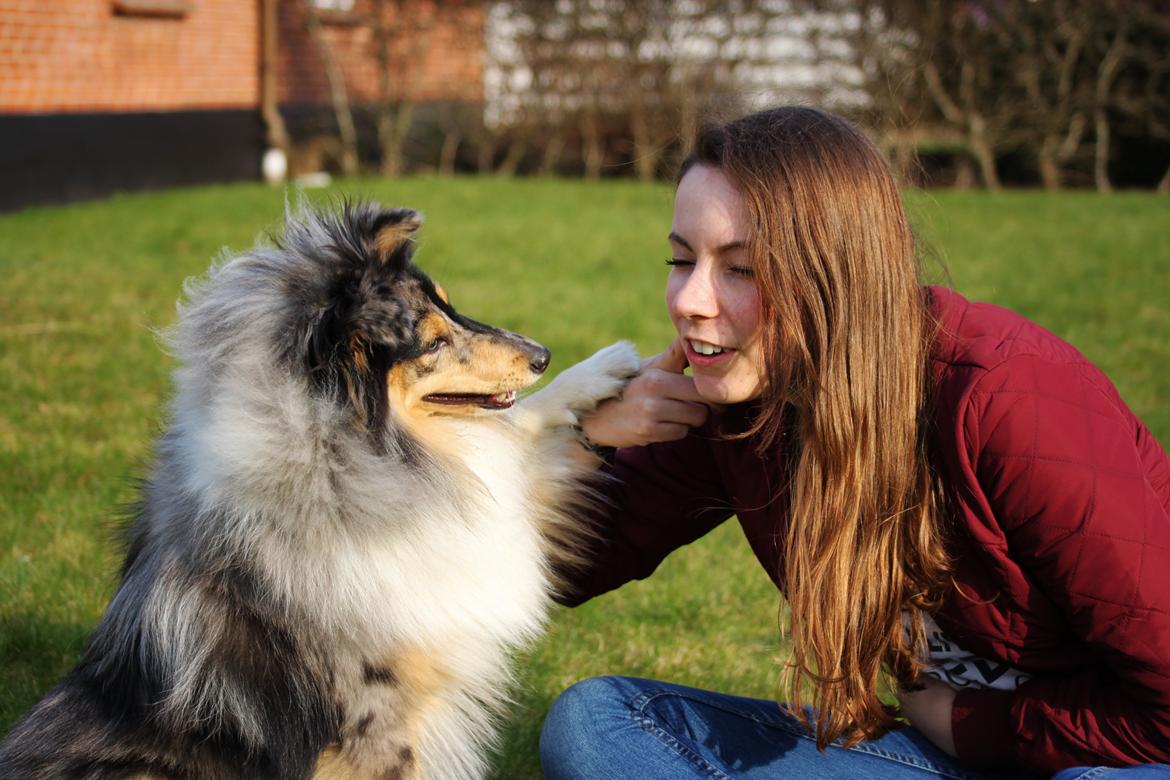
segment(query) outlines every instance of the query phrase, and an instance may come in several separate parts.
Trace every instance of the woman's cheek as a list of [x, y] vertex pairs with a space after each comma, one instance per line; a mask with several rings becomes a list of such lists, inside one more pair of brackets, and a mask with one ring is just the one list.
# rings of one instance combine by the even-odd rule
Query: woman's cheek
[[677, 332], [680, 321], [683, 319], [677, 312], [676, 305], [678, 290], [681, 285], [676, 279], [676, 275], [672, 272], [668, 279], [666, 287], [665, 298], [668, 315], [671, 321], [675, 326]]

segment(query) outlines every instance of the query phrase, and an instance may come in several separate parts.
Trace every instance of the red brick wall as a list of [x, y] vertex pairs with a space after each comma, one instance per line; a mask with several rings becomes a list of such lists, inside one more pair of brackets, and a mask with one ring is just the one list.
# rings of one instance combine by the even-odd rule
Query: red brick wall
[[[115, 14], [113, 0], [0, 0], [0, 113], [129, 112], [256, 107], [259, 102], [259, 0], [187, 0], [188, 12], [176, 19]], [[479, 2], [445, 3], [441, 17], [433, 0], [387, 0], [387, 26], [396, 31], [390, 48], [395, 91], [419, 101], [453, 99], [482, 100], [484, 10]], [[302, 0], [280, 0], [278, 74], [280, 103], [292, 105], [327, 105], [330, 97], [319, 55], [305, 28]], [[324, 33], [344, 72], [351, 101], [358, 103], [376, 100], [380, 93], [376, 44], [369, 19], [375, 0], [358, 0], [353, 15], [324, 18]]]
[[[440, 100], [483, 100], [484, 15], [482, 3], [471, 0], [462, 3], [444, 2], [440, 15], [433, 0], [388, 0], [382, 4], [386, 11], [386, 28], [391, 31], [390, 60], [395, 94], [419, 101]], [[353, 14], [338, 16], [322, 15], [324, 35], [345, 76], [349, 97], [353, 104], [378, 100], [380, 87], [377, 47], [370, 16], [378, 0], [356, 0]], [[298, 2], [285, 2], [280, 5], [279, 26], [280, 53], [278, 66], [279, 100], [283, 105], [328, 104], [328, 85], [316, 46], [306, 31], [303, 6]]]
[[188, 0], [189, 12], [178, 18], [115, 15], [113, 0], [0, 0], [0, 112], [25, 113], [153, 111], [161, 110], [250, 107], [258, 105], [259, 7], [255, 0]]

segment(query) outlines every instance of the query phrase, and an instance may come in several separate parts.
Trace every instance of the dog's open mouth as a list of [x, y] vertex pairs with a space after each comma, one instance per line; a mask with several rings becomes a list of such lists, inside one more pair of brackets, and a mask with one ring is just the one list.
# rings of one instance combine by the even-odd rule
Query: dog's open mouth
[[447, 405], [474, 405], [486, 409], [507, 409], [515, 403], [517, 395], [516, 391], [510, 391], [492, 395], [484, 394], [450, 393], [437, 393], [424, 396], [423, 400], [432, 403]]

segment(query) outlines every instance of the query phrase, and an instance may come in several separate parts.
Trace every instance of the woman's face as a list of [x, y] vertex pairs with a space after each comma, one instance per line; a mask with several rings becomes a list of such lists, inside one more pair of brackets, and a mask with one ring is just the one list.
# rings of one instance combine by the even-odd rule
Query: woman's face
[[682, 338], [698, 392], [707, 401], [724, 404], [736, 403], [757, 398], [762, 391], [763, 363], [760, 342], [761, 301], [749, 265], [747, 246], [749, 237], [745, 207], [739, 194], [719, 169], [695, 164], [684, 176], [677, 187], [670, 240], [673, 259], [666, 290], [667, 307], [674, 326]]

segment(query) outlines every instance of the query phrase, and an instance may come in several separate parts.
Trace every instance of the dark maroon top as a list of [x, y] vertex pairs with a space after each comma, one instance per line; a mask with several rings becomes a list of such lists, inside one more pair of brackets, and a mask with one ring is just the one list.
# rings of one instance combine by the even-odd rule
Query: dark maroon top
[[[972, 766], [1054, 771], [1073, 765], [1118, 765], [1170, 761], [1170, 459], [1142, 423], [1129, 411], [1108, 379], [1072, 347], [1044, 329], [1003, 308], [969, 301], [947, 289], [929, 288], [932, 308], [943, 326], [932, 357], [936, 383], [932, 445], [947, 494], [955, 584], [935, 618], [945, 633], [965, 650], [1035, 675], [1016, 690], [962, 689], [957, 696], [951, 722], [959, 757]], [[613, 465], [612, 510], [599, 520], [601, 540], [590, 570], [577, 573], [566, 603], [575, 604], [651, 573], [672, 550], [692, 542], [734, 513], [757, 558], [782, 591], [784, 572], [780, 557], [789, 510], [782, 445], [761, 459], [750, 440], [729, 440], [720, 434], [744, 429], [752, 409], [739, 404], [677, 442], [619, 450]]]

